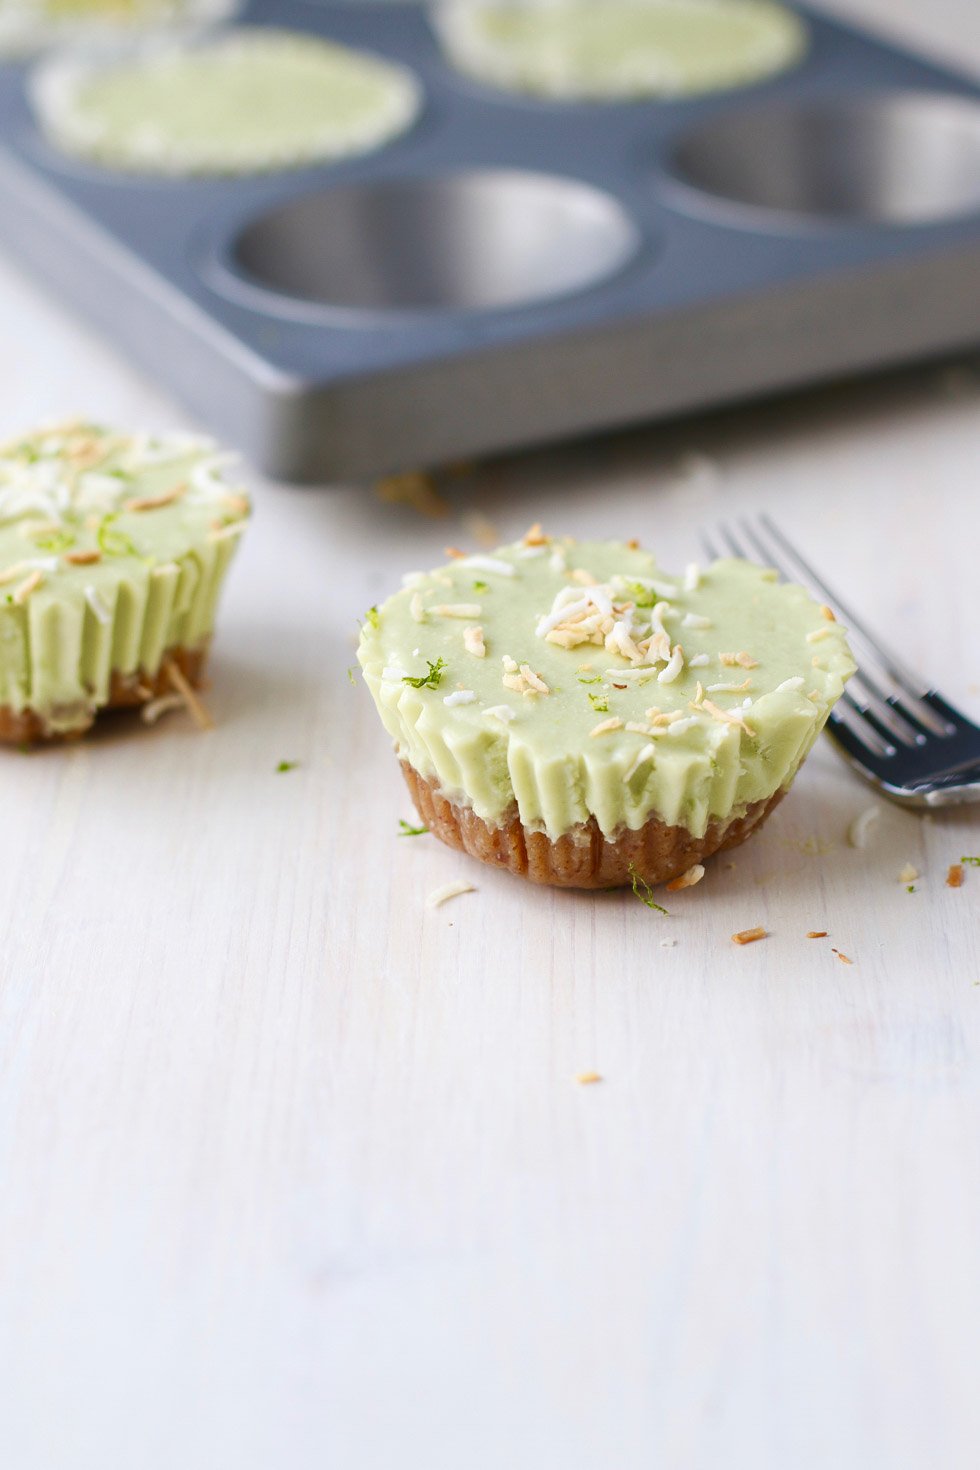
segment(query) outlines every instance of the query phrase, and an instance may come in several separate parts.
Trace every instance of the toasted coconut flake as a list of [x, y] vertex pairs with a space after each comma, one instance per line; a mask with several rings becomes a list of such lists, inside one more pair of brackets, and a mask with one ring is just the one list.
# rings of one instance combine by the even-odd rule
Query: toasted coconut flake
[[463, 631], [463, 638], [465, 651], [477, 658], [486, 658], [486, 648], [484, 640], [484, 632], [482, 626], [476, 625], [467, 627]]
[[241, 520], [216, 527], [209, 533], [209, 541], [214, 542], [226, 540], [237, 537], [243, 534], [246, 528], [246, 522]]
[[443, 604], [432, 605], [428, 611], [437, 616], [456, 619], [472, 619], [481, 615], [482, 608], [480, 604], [471, 603]]
[[809, 939], [818, 939], [828, 937], [828, 931], [808, 931], [806, 937]]
[[575, 1079], [578, 1084], [583, 1085], [592, 1085], [603, 1081], [602, 1075], [595, 1071], [588, 1071], [577, 1074]]
[[684, 667], [684, 658], [682, 646], [678, 644], [673, 647], [670, 659], [666, 666], [658, 675], [658, 683], [663, 684], [672, 683], [677, 679]]
[[63, 556], [66, 563], [77, 566], [93, 565], [101, 561], [102, 557], [101, 551], [97, 549], [70, 551]]
[[567, 649], [572, 649], [592, 640], [590, 635], [582, 631], [570, 629], [553, 629], [545, 635], [545, 641]]
[[550, 694], [549, 686], [539, 674], [532, 670], [529, 664], [524, 663], [520, 665], [520, 672], [530, 688], [536, 692], [544, 694]]
[[223, 502], [231, 513], [243, 516], [249, 515], [251, 508], [250, 501], [246, 495], [234, 492], [227, 492], [222, 496]]
[[745, 733], [751, 737], [755, 733], [745, 721], [743, 716], [736, 711], [726, 711], [712, 701], [704, 699], [700, 707], [721, 722], [738, 727]]
[[502, 686], [522, 694], [527, 692], [528, 687], [524, 678], [520, 673], [505, 673], [502, 677]]
[[920, 875], [919, 871], [912, 863], [906, 863], [898, 875], [898, 881], [903, 884], [913, 883]]
[[448, 559], [462, 559], [466, 554], [464, 550], [458, 547], [451, 545], [444, 546], [444, 553]]
[[737, 684], [730, 682], [721, 682], [713, 684], [707, 686], [707, 693], [723, 692], [728, 693], [740, 693], [752, 687], [752, 682], [751, 677], [747, 677], [742, 683]]
[[534, 547], [548, 545], [550, 538], [544, 535], [540, 522], [535, 522], [524, 535], [522, 539], [524, 545]]
[[489, 550], [499, 545], [502, 539], [495, 525], [484, 515], [478, 511], [470, 511], [463, 518], [463, 523], [468, 533], [477, 544]]
[[677, 892], [694, 886], [702, 880], [705, 874], [705, 869], [702, 864], [696, 863], [683, 874], [676, 878], [666, 885], [668, 892]]
[[870, 806], [857, 815], [850, 823], [847, 830], [847, 838], [849, 845], [856, 849], [863, 849], [867, 847], [880, 820], [880, 808], [876, 806]]
[[764, 939], [767, 935], [767, 930], [761, 926], [751, 928], [736, 932], [731, 936], [733, 943], [740, 945], [746, 945]]
[[822, 627], [813, 631], [806, 635], [806, 641], [809, 643], [815, 643], [822, 640], [830, 635], [830, 628]]
[[103, 626], [109, 626], [112, 621], [111, 611], [94, 585], [90, 585], [85, 588], [84, 594], [86, 602], [98, 622]]
[[854, 964], [854, 962], [848, 955], [837, 949], [832, 947], [832, 951], [842, 963], [850, 966]]
[[0, 573], [0, 586], [4, 586], [16, 581], [24, 576], [29, 569], [28, 563], [20, 562], [11, 566]]
[[502, 657], [502, 663], [506, 673], [516, 673], [518, 670], [518, 664], [508, 655], [504, 654]]
[[450, 505], [436, 490], [434, 482], [430, 476], [417, 472], [411, 472], [384, 477], [375, 484], [375, 492], [382, 501], [391, 504], [407, 505], [418, 513], [429, 518], [444, 518], [450, 514]]
[[187, 484], [183, 483], [173, 487], [171, 489], [152, 496], [135, 497], [123, 503], [123, 511], [137, 513], [153, 511], [171, 505], [184, 496], [187, 490]]
[[622, 728], [623, 722], [620, 717], [612, 716], [593, 727], [589, 732], [590, 738], [594, 738]]
[[474, 885], [464, 880], [457, 880], [446, 884], [430, 892], [426, 900], [426, 907], [437, 908], [453, 898], [476, 891]]
[[946, 881], [946, 885], [951, 888], [957, 889], [963, 886], [964, 882], [964, 868], [962, 864], [951, 864], [947, 870]]
[[208, 731], [214, 729], [214, 721], [206, 707], [175, 660], [167, 659], [163, 666], [168, 680], [181, 697], [191, 716], [201, 731]]
[[572, 581], [582, 586], [594, 586], [598, 585], [596, 577], [586, 569], [582, 568], [578, 568], [571, 571], [570, 576]]
[[739, 666], [749, 670], [758, 666], [758, 661], [753, 658], [746, 651], [742, 650], [737, 652], [722, 652], [718, 655], [720, 663], [725, 666]]
[[834, 613], [830, 607], [825, 604], [820, 606], [819, 610], [822, 616], [829, 622], [835, 622], [836, 618]]
[[37, 568], [31, 573], [17, 586], [12, 595], [14, 603], [20, 605], [25, 604], [30, 597], [42, 584], [44, 580], [44, 574]]
[[643, 764], [656, 757], [656, 748], [652, 743], [648, 743], [639, 749], [630, 765], [624, 773], [623, 780], [628, 783]]
[[147, 725], [154, 725], [161, 718], [172, 711], [185, 708], [185, 701], [180, 694], [175, 693], [167, 695], [160, 696], [147, 702], [141, 707], [140, 716], [143, 723]]
[[495, 558], [481, 554], [471, 554], [465, 558], [463, 564], [466, 568], [490, 573], [510, 578], [517, 576], [517, 570], [512, 563], [499, 558]]

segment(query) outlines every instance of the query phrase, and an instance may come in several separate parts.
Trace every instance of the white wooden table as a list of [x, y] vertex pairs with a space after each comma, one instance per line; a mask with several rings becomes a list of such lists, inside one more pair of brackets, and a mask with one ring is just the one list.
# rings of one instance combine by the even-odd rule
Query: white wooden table
[[[438, 523], [348, 490], [320, 494], [265, 485], [225, 603], [210, 698], [219, 729], [203, 737], [180, 718], [60, 750], [4, 758], [0, 784], [0, 1459], [6, 1470], [552, 1470], [742, 1470], [960, 1470], [980, 1457], [977, 1325], [980, 1320], [980, 870], [957, 892], [943, 886], [948, 863], [980, 850], [980, 811], [921, 819], [887, 808], [872, 847], [850, 849], [844, 831], [869, 794], [822, 745], [765, 833], [657, 916], [628, 894], [592, 897], [537, 891], [396, 828], [410, 808], [367, 695], [347, 682], [356, 617], [412, 567], [433, 564], [476, 508], [510, 538], [538, 517], [556, 531], [643, 536], [670, 566], [696, 552], [697, 525], [734, 509], [771, 508], [908, 657], [980, 718], [977, 557], [980, 540], [980, 365], [953, 374], [939, 369], [495, 465], [458, 484], [451, 520]], [[4, 433], [74, 409], [126, 424], [177, 425], [188, 420], [6, 265], [0, 269]], [[902, 2], [910, 32], [980, 62], [980, 13], [970, 1]], [[478, 892], [427, 912], [425, 894], [462, 875]], [[729, 934], [761, 923], [767, 941], [738, 950]], [[911, 895], [897, 879], [906, 861], [922, 871]], [[899, 11], [898, 0], [865, 0], [868, 13]]]

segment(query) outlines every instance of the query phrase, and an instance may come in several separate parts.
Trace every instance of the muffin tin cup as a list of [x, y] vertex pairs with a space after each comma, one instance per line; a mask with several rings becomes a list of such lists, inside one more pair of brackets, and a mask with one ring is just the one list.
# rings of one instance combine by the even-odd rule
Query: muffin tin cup
[[451, 71], [420, 7], [253, 0], [242, 20], [310, 31], [409, 66], [426, 96], [411, 130], [376, 152], [328, 165], [229, 179], [146, 179], [59, 160], [37, 135], [23, 68], [0, 68], [0, 190], [8, 245], [272, 475], [306, 481], [361, 478], [670, 414], [974, 342], [980, 335], [980, 89], [948, 72], [822, 18], [807, 17], [812, 45], [802, 64], [764, 84], [678, 102], [556, 103], [490, 94]]

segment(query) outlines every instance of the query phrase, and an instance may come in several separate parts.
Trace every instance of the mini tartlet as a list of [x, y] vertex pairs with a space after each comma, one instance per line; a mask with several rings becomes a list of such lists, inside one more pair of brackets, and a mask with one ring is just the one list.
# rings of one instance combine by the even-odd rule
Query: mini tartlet
[[773, 0], [592, 0], [522, 0], [440, 0], [431, 15], [449, 60], [461, 71], [487, 85], [561, 101], [611, 102], [638, 97], [677, 98], [748, 86], [797, 64], [807, 49], [807, 27], [795, 13]]
[[412, 125], [422, 103], [422, 89], [409, 69], [376, 55], [322, 39], [311, 33], [259, 26], [239, 26], [179, 42], [161, 40], [107, 55], [57, 54], [38, 68], [31, 82], [31, 98], [43, 131], [54, 146], [99, 166], [129, 172], [180, 177], [240, 175], [330, 162], [378, 149]]
[[246, 495], [223, 475], [226, 459], [211, 441], [185, 435], [132, 435], [76, 421], [42, 430], [0, 447], [0, 742], [18, 743], [83, 733], [103, 709], [146, 704], [165, 693], [181, 692], [194, 705], [193, 688], [199, 684], [214, 624], [219, 591], [251, 509]]
[[842, 630], [799, 586], [779, 583], [775, 573], [741, 560], [723, 560], [672, 578], [635, 544], [585, 543], [543, 537], [535, 527], [525, 540], [489, 553], [464, 556], [429, 574], [412, 573], [401, 590], [367, 616], [360, 639], [358, 658], [421, 818], [445, 843], [537, 882], [584, 888], [614, 887], [640, 879], [652, 885], [677, 878], [721, 848], [735, 846], [758, 827], [788, 788], [855, 667]]

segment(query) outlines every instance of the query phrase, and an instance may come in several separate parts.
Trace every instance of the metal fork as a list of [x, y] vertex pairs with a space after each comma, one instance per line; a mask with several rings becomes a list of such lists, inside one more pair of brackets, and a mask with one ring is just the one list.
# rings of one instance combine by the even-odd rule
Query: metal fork
[[830, 608], [847, 629], [859, 668], [829, 717], [828, 730], [857, 771], [884, 794], [904, 805], [926, 807], [980, 801], [980, 730], [936, 691], [910, 671], [862, 623], [766, 515], [724, 523], [701, 538], [709, 557], [729, 554], [757, 561], [776, 570], [783, 579], [801, 583]]

